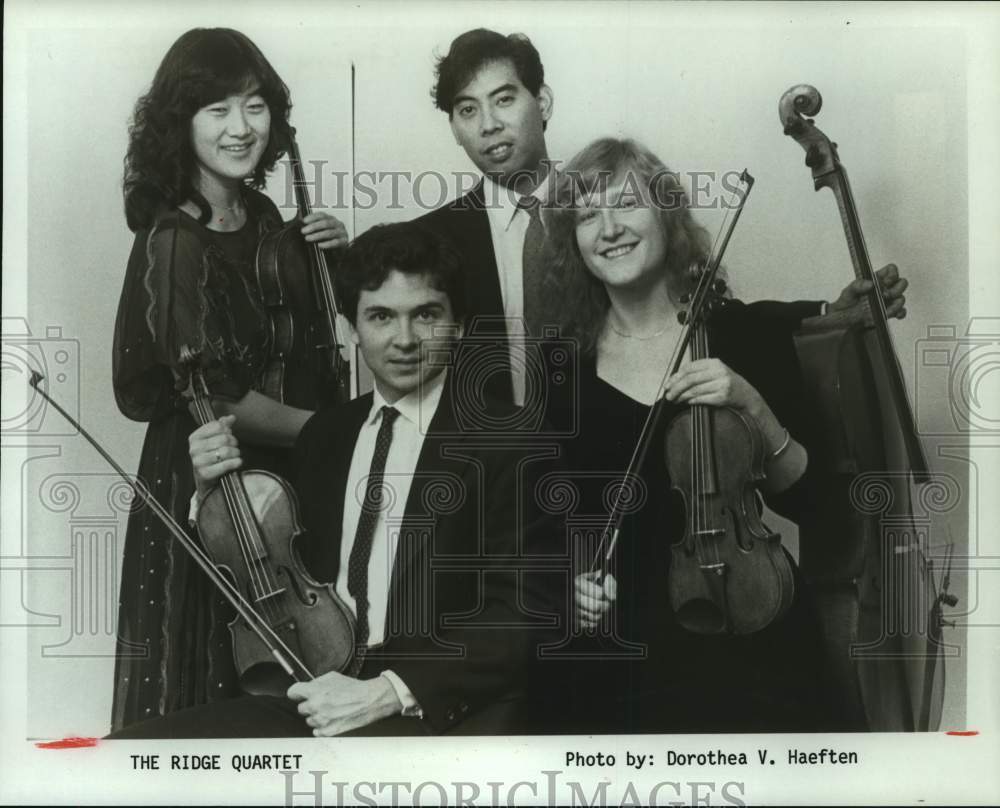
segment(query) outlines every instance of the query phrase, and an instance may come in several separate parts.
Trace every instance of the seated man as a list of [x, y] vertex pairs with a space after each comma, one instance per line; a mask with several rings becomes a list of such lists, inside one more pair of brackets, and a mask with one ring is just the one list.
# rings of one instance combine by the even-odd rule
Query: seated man
[[[182, 711], [129, 727], [109, 737], [244, 737], [361, 734], [395, 735], [510, 732], [524, 673], [545, 633], [535, 627], [552, 624], [565, 605], [554, 600], [559, 588], [520, 568], [529, 567], [562, 530], [533, 506], [535, 482], [549, 467], [550, 452], [520, 448], [464, 424], [445, 364], [462, 332], [464, 308], [460, 259], [444, 241], [415, 224], [377, 226], [357, 239], [347, 252], [336, 280], [353, 337], [374, 376], [374, 392], [341, 406], [316, 413], [302, 430], [294, 454], [292, 479], [307, 536], [302, 555], [313, 577], [334, 584], [336, 593], [356, 617], [355, 677], [332, 671], [292, 685], [285, 696], [248, 696]], [[222, 476], [243, 465], [229, 415], [192, 432], [189, 446], [201, 500]], [[497, 405], [500, 418], [509, 405]]]

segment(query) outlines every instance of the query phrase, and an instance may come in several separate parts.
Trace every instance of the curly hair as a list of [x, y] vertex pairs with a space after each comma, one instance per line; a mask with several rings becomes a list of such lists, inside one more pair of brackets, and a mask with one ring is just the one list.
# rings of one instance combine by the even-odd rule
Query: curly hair
[[291, 132], [288, 120], [291, 104], [288, 88], [254, 43], [238, 31], [223, 28], [199, 29], [187, 31], [171, 46], [157, 70], [150, 88], [137, 102], [129, 128], [129, 142], [124, 162], [124, 205], [128, 226], [134, 232], [151, 225], [158, 211], [164, 207], [173, 208], [188, 200], [195, 201], [202, 213], [201, 222], [206, 223], [212, 215], [209, 206], [193, 184], [196, 163], [190, 135], [191, 122], [197, 110], [230, 96], [256, 88], [267, 104], [271, 115], [271, 130], [268, 144], [247, 184], [253, 188], [262, 188], [270, 171], [285, 151]]
[[546, 226], [545, 265], [548, 269], [542, 288], [542, 303], [546, 323], [558, 324], [564, 337], [576, 339], [583, 354], [593, 355], [605, 324], [610, 300], [604, 284], [589, 271], [580, 252], [576, 236], [576, 210], [582, 197], [601, 192], [621, 181], [641, 191], [658, 211], [667, 246], [664, 268], [673, 291], [684, 294], [693, 287], [692, 269], [706, 262], [712, 246], [708, 232], [693, 220], [687, 198], [677, 176], [643, 145], [629, 139], [602, 138], [589, 144], [568, 163], [558, 179], [554, 197], [541, 213]]
[[544, 70], [539, 53], [526, 35], [517, 32], [506, 36], [487, 29], [479, 28], [464, 33], [454, 39], [447, 54], [437, 60], [435, 71], [436, 81], [430, 93], [437, 108], [451, 116], [455, 98], [459, 91], [469, 83], [484, 65], [495, 62], [509, 61], [513, 66], [520, 81], [533, 96], [537, 96], [544, 82]]
[[379, 289], [393, 270], [409, 275], [427, 275], [431, 286], [447, 295], [456, 321], [463, 321], [467, 309], [462, 258], [450, 242], [431, 230], [412, 222], [376, 225], [355, 239], [344, 253], [335, 278], [336, 287], [345, 315], [352, 325], [356, 325], [358, 304], [362, 290], [373, 291]]

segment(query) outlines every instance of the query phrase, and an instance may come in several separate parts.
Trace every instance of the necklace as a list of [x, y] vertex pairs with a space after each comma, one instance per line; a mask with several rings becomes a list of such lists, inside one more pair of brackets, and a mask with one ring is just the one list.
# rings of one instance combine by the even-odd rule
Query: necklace
[[668, 327], [668, 325], [666, 325], [658, 331], [648, 336], [639, 336], [622, 332], [617, 328], [614, 325], [609, 319], [607, 323], [611, 330], [619, 336], [626, 339], [633, 339], [639, 341], [648, 341], [664, 334]]
[[211, 207], [216, 210], [222, 210], [230, 212], [233, 212], [238, 210], [242, 210], [243, 206], [242, 200], [237, 200], [234, 205], [230, 206], [219, 205], [213, 202], [209, 201]]

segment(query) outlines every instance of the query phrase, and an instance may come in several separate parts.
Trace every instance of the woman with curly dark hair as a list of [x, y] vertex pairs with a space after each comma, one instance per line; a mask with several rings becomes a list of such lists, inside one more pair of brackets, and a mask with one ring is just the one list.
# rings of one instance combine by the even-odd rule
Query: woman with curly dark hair
[[[178, 361], [182, 345], [198, 352], [215, 407], [244, 439], [244, 465], [281, 471], [284, 454], [311, 412], [283, 405], [258, 392], [272, 337], [254, 274], [254, 254], [262, 233], [283, 223], [275, 205], [259, 191], [288, 141], [290, 100], [288, 89], [260, 51], [245, 35], [230, 29], [194, 29], [181, 36], [164, 56], [149, 91], [136, 104], [125, 162], [124, 195], [127, 224], [136, 235], [126, 273], [116, 321], [113, 361], [114, 388], [119, 408], [130, 419], [149, 422], [138, 475], [181, 524], [185, 524], [194, 487], [186, 440], [196, 425], [178, 388], [186, 376]], [[112, 730], [162, 713], [238, 694], [224, 607], [200, 571], [146, 508], [131, 513], [124, 546]], [[346, 244], [345, 227], [331, 215], [316, 212], [303, 220], [303, 237], [325, 249]], [[220, 444], [219, 455], [234, 460], [238, 449]]]
[[[665, 427], [686, 404], [733, 407], [758, 424], [766, 453], [765, 476], [759, 487], [771, 506], [788, 513], [798, 501], [807, 460], [798, 413], [800, 377], [789, 329], [769, 315], [767, 308], [730, 299], [708, 322], [712, 358], [686, 362], [665, 386], [666, 409], [639, 473], [641, 494], [628, 511], [617, 542], [612, 574], [601, 580], [589, 572], [575, 577], [575, 620], [579, 629], [599, 631], [578, 637], [580, 655], [598, 655], [595, 665], [573, 661], [552, 692], [569, 700], [556, 709], [572, 719], [562, 732], [678, 732], [800, 730], [820, 728], [823, 696], [819, 688], [817, 635], [805, 599], [798, 598], [786, 614], [755, 634], [740, 636], [703, 635], [685, 631], [672, 612], [666, 586], [672, 546], [684, 533], [684, 502], [673, 494], [663, 450]], [[576, 401], [577, 437], [569, 443], [567, 460], [581, 493], [574, 514], [600, 524], [607, 516], [609, 488], [625, 472], [681, 331], [682, 296], [693, 291], [695, 268], [706, 264], [711, 246], [707, 232], [694, 221], [678, 177], [646, 148], [632, 141], [608, 138], [591, 143], [566, 166], [556, 204], [545, 212], [550, 259], [548, 278], [549, 318], [579, 343], [581, 355]], [[580, 548], [586, 570], [596, 548]], [[642, 648], [642, 658], [627, 655]], [[551, 412], [556, 423], [565, 416]]]

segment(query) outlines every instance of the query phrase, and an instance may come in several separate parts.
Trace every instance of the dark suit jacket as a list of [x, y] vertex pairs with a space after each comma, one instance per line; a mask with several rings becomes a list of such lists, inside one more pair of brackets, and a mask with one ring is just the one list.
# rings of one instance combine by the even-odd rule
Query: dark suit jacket
[[471, 191], [444, 206], [419, 217], [418, 223], [448, 240], [454, 245], [462, 257], [465, 271], [466, 319], [466, 344], [473, 343], [489, 351], [496, 364], [497, 372], [479, 375], [485, 379], [486, 392], [490, 397], [503, 402], [513, 402], [513, 390], [510, 377], [507, 336], [503, 319], [505, 315], [498, 270], [488, 215], [485, 206], [483, 181]]
[[[508, 441], [457, 428], [450, 386], [447, 382], [423, 446], [407, 501], [390, 586], [386, 642], [366, 655], [363, 679], [389, 668], [404, 680], [423, 709], [425, 718], [436, 731], [445, 731], [486, 705], [517, 695], [537, 643], [547, 641], [566, 607], [564, 593], [544, 574], [514, 572], [514, 567], [555, 564], [552, 547], [562, 536], [562, 524], [534, 506], [537, 477], [551, 470], [553, 458], [540, 449], [513, 449]], [[307, 566], [320, 581], [335, 582], [338, 569], [345, 492], [358, 483], [347, 479], [358, 433], [372, 405], [371, 393], [342, 406], [313, 415], [301, 432], [295, 448], [295, 482], [307, 535], [302, 552]]]

